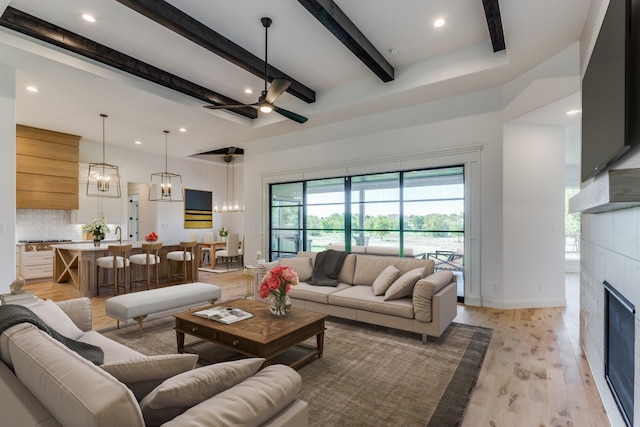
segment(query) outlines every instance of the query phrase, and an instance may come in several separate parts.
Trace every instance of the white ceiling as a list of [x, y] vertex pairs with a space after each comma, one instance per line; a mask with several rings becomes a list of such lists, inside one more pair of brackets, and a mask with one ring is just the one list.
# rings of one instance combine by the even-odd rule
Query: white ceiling
[[[101, 113], [107, 113], [107, 143], [155, 153], [164, 148], [164, 129], [169, 129], [169, 156], [182, 157], [232, 145], [250, 150], [250, 141], [411, 105], [455, 94], [503, 84], [579, 40], [590, 0], [508, 0], [500, 3], [507, 53], [492, 50], [481, 0], [334, 0], [395, 69], [395, 80], [385, 84], [377, 77], [295, 0], [169, 0], [168, 2], [259, 57], [264, 59], [264, 30], [259, 19], [267, 15], [274, 20], [269, 32], [269, 63], [317, 92], [317, 102], [308, 104], [286, 93], [277, 100], [276, 105], [308, 117], [310, 121], [300, 125], [272, 112], [252, 121], [225, 110], [205, 110], [202, 102], [0, 27], [0, 62], [16, 69], [16, 116], [20, 124], [80, 135], [87, 140], [102, 141]], [[95, 0], [0, 0], [0, 12], [8, 5], [237, 100], [249, 103], [256, 102], [264, 81], [115, 1]], [[92, 24], [80, 19], [83, 13], [93, 13], [98, 22]], [[442, 16], [448, 24], [436, 30], [431, 23]], [[25, 91], [27, 84], [39, 87], [38, 94]], [[255, 91], [251, 96], [243, 92], [248, 86]], [[188, 132], [178, 133], [178, 127], [185, 127]], [[133, 145], [134, 140], [142, 140], [142, 145]]]

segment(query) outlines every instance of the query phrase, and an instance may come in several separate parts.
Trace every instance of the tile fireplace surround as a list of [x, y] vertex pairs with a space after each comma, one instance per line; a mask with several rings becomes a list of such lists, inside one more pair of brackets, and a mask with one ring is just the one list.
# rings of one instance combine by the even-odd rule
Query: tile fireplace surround
[[[640, 197], [634, 193], [640, 191], [640, 168], [605, 172], [599, 176], [570, 201], [570, 212], [582, 212], [580, 287], [580, 327], [581, 341], [612, 426], [625, 426], [623, 419], [605, 380], [604, 367], [604, 350], [605, 334], [604, 327], [605, 301], [604, 280], [610, 283], [636, 307], [640, 307]], [[635, 325], [634, 420], [634, 425], [640, 425], [640, 321], [636, 312]]]

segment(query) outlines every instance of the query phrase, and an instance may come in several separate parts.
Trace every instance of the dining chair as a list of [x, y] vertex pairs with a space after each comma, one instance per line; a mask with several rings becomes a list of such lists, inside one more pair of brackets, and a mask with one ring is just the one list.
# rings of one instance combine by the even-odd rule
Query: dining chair
[[[189, 281], [193, 282], [193, 266], [192, 262], [195, 258], [195, 254], [198, 243], [197, 241], [190, 241], [186, 242], [180, 242], [179, 245], [180, 250], [172, 251], [167, 253], [168, 267], [168, 278], [171, 283], [171, 277], [180, 277], [180, 274], [171, 274], [171, 261], [180, 262], [182, 263], [182, 278], [185, 283]], [[189, 265], [192, 269], [191, 277], [189, 277], [187, 265]]]
[[232, 233], [227, 236], [226, 249], [216, 251], [216, 259], [221, 258], [225, 260], [227, 267], [227, 272], [229, 268], [229, 261], [235, 258], [239, 264], [239, 235], [236, 233]]
[[[204, 263], [205, 257], [208, 259], [209, 264], [211, 264], [211, 247], [207, 246], [202, 246], [201, 250], [202, 254], [201, 263]], [[210, 243], [215, 241], [215, 236], [214, 232], [204, 232], [203, 235], [203, 243]]]
[[[114, 295], [118, 295], [120, 285], [119, 274], [120, 270], [122, 270], [122, 285], [125, 294], [127, 291], [127, 269], [129, 266], [129, 260], [127, 256], [132, 247], [132, 244], [126, 244], [122, 245], [109, 245], [107, 249], [110, 254], [107, 256], [96, 258], [96, 275], [97, 281], [96, 292], [99, 297], [100, 287], [114, 287]], [[101, 268], [108, 272], [109, 270], [113, 270], [113, 283], [108, 283], [108, 273], [106, 281], [102, 283], [99, 282], [100, 272]]]

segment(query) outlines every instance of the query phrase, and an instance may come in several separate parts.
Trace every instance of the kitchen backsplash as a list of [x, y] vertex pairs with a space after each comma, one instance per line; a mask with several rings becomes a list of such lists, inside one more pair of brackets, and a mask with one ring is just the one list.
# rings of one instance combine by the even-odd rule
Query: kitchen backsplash
[[71, 224], [71, 218], [72, 212], [68, 210], [25, 209], [17, 209], [16, 214], [16, 240], [54, 240], [58, 239], [81, 240], [81, 224]]

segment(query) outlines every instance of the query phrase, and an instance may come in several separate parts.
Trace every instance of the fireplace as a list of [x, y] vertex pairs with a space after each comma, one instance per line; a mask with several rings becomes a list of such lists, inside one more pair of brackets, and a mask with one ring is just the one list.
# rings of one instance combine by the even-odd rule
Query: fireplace
[[605, 299], [605, 377], [608, 385], [614, 397], [627, 426], [633, 426], [634, 412], [634, 368], [635, 334], [635, 307], [608, 282], [604, 280]]

